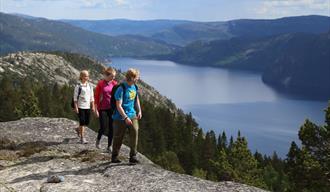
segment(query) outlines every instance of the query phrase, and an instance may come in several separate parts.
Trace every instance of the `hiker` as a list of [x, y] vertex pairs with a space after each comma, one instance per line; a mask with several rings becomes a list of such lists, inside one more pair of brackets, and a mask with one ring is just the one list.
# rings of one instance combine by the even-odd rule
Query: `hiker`
[[79, 127], [75, 129], [77, 133], [81, 140], [82, 145], [83, 144], [87, 144], [88, 143], [86, 139], [84, 134], [85, 130], [84, 126], [88, 126], [90, 119], [90, 109], [92, 105], [92, 110], [95, 111], [94, 103], [94, 99], [93, 88], [88, 82], [89, 78], [89, 72], [86, 70], [84, 70], [80, 72], [80, 78], [79, 76], [80, 83], [77, 84], [74, 90], [74, 109], [77, 114], [78, 114], [79, 120]]
[[129, 160], [130, 163], [139, 163], [139, 162], [136, 156], [137, 154], [138, 132], [139, 127], [138, 120], [141, 120], [142, 114], [138, 93], [138, 88], [136, 84], [139, 78], [139, 71], [135, 69], [128, 69], [126, 76], [126, 81], [117, 86], [114, 93], [115, 105], [116, 107], [113, 115], [114, 139], [111, 163], [119, 163], [121, 162], [118, 158], [119, 153], [126, 130], [127, 128], [129, 132], [130, 157]]
[[95, 113], [98, 118], [99, 116], [100, 129], [99, 129], [96, 141], [96, 148], [100, 149], [101, 148], [100, 144], [101, 138], [104, 133], [104, 131], [108, 128], [109, 132], [108, 137], [108, 143], [107, 150], [110, 154], [111, 150], [111, 146], [113, 137], [113, 121], [112, 117], [113, 113], [113, 108], [112, 110], [110, 102], [111, 100], [111, 95], [113, 88], [117, 85], [117, 81], [114, 80], [115, 76], [116, 76], [116, 72], [113, 68], [109, 67], [104, 70], [103, 75], [104, 75], [104, 79], [100, 80], [97, 85], [95, 91]]

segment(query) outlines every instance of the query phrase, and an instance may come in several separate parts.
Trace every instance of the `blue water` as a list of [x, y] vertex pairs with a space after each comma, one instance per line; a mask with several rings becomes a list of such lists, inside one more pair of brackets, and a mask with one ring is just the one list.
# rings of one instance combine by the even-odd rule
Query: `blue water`
[[124, 71], [131, 67], [138, 68], [141, 72], [141, 79], [154, 87], [162, 94], [168, 97], [180, 108], [187, 112], [191, 112], [203, 130], [213, 130], [218, 134], [225, 130], [228, 137], [231, 135], [236, 136], [239, 129], [242, 135], [246, 137], [253, 153], [256, 150], [265, 154], [272, 154], [275, 150], [281, 157], [285, 157], [290, 145], [291, 141], [298, 141], [298, 132], [299, 128], [307, 118], [319, 124], [324, 124], [324, 110], [327, 105], [327, 101], [313, 101], [296, 99], [291, 95], [280, 94], [262, 82], [260, 74], [248, 72], [206, 67], [204, 68], [181, 65], [169, 61], [139, 60], [127, 58], [114, 58], [111, 65]]

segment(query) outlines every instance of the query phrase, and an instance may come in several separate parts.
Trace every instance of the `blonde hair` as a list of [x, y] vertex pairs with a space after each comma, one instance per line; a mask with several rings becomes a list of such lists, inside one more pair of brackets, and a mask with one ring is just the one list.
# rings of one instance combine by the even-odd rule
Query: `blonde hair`
[[108, 68], [104, 68], [103, 73], [104, 75], [108, 74], [112, 74], [114, 77], [116, 74], [116, 70], [115, 69], [111, 67], [106, 67]]
[[86, 70], [82, 70], [80, 73], [79, 80], [83, 80], [81, 79], [85, 76], [88, 76], [89, 74], [90, 73]]
[[139, 71], [139, 70], [131, 68], [130, 67], [126, 73], [126, 80], [131, 81], [137, 77], [139, 77], [140, 72]]

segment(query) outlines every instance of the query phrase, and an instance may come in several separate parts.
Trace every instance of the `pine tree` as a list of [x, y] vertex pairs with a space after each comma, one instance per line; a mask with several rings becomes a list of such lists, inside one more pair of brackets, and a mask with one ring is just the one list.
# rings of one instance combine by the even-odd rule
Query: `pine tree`
[[198, 167], [201, 167], [201, 165], [203, 161], [203, 152], [204, 142], [203, 131], [200, 129], [198, 132], [196, 137], [194, 141], [195, 141], [194, 144], [194, 150], [196, 154], [197, 158], [197, 159], [196, 163]]
[[240, 173], [239, 174], [237, 178], [236, 177], [237, 181], [256, 186], [264, 188], [267, 187], [261, 178], [261, 171], [262, 170], [258, 169], [258, 165], [257, 161], [252, 154], [248, 148], [247, 142], [245, 138], [240, 136], [240, 134], [239, 133], [236, 141], [235, 141], [230, 149], [229, 160], [236, 173]]
[[164, 137], [166, 144], [166, 149], [171, 151], [175, 151], [177, 149], [178, 145], [177, 140], [178, 140], [177, 135], [177, 127], [176, 129], [174, 118], [175, 120], [175, 114], [172, 114], [169, 109], [163, 109], [164, 111], [161, 117], [163, 119], [164, 125]]
[[230, 138], [230, 140], [228, 146], [228, 150], [231, 150], [232, 146], [233, 148], [234, 140], [232, 135]]
[[166, 169], [172, 171], [179, 173], [185, 173], [184, 169], [181, 166], [177, 156], [174, 152], [170, 151], [167, 151], [162, 153], [155, 159], [155, 163], [156, 163]]
[[15, 108], [17, 108], [17, 104], [19, 103], [19, 97], [18, 99], [19, 94], [18, 93], [14, 87], [11, 77], [5, 76], [1, 79], [0, 84], [0, 90], [1, 88], [0, 95], [0, 121], [5, 121], [16, 120], [18, 117], [16, 113], [15, 112]]
[[39, 105], [38, 98], [37, 98], [32, 90], [25, 90], [21, 93], [24, 94], [20, 97], [22, 97], [20, 105], [16, 109], [16, 111], [19, 117], [36, 117], [41, 116], [41, 112], [39, 108]]
[[299, 134], [299, 138], [302, 143], [301, 149], [293, 142], [291, 146], [290, 150], [287, 156], [287, 164], [286, 169], [288, 173], [290, 181], [292, 182], [292, 190], [301, 191], [321, 191], [319, 192], [327, 191], [330, 187], [330, 145], [330, 130], [329, 126], [330, 118], [329, 112], [330, 108], [330, 103], [326, 111], [325, 120], [326, 124], [323, 126], [319, 126], [313, 123], [308, 120], [306, 120], [304, 124], [300, 129]]
[[235, 171], [231, 164], [228, 160], [228, 157], [225, 150], [223, 149], [222, 149], [218, 151], [218, 155], [216, 155], [216, 159], [211, 161], [210, 163], [213, 169], [216, 174], [218, 182], [219, 181], [230, 181], [234, 180], [239, 177], [237, 173]]

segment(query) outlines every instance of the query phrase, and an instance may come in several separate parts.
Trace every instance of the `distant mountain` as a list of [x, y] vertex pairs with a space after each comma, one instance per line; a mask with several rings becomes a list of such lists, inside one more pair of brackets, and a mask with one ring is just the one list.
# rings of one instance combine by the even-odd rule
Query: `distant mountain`
[[24, 14], [18, 13], [11, 13], [11, 15], [13, 15], [21, 17], [28, 19], [43, 19], [40, 17], [36, 17]]
[[309, 95], [315, 98], [330, 99], [330, 30], [328, 33], [318, 34], [297, 33], [281, 35], [264, 38], [247, 37], [243, 38], [233, 38], [229, 40], [221, 40], [206, 42], [201, 41], [193, 43], [178, 51], [166, 57], [161, 56], [160, 59], [168, 59], [183, 64], [198, 66], [207, 66], [231, 68], [258, 71], [262, 73], [262, 77], [264, 82], [269, 84], [276, 88], [289, 92], [301, 93], [305, 95]]
[[206, 23], [189, 21], [179, 20], [148, 20], [142, 21], [122, 19], [116, 19], [112, 20], [61, 20], [72, 25], [83, 28], [90, 31], [96, 32], [113, 36], [122, 35], [138, 35], [148, 37], [159, 40], [164, 41], [168, 43], [182, 46], [187, 44], [193, 41], [203, 39], [205, 40], [218, 39], [222, 34], [223, 38], [227, 38], [226, 27], [223, 22], [213, 23]]
[[8, 14], [0, 13], [0, 24], [1, 28], [0, 33], [0, 41], [1, 55], [4, 55], [10, 52], [22, 51], [26, 50], [30, 51], [41, 50], [57, 50], [75, 52], [86, 54], [97, 58], [104, 59], [113, 56], [143, 56], [157, 54], [168, 54], [176, 47], [162, 42], [146, 38], [142, 39], [131, 36], [130, 38], [124, 37], [113, 37], [92, 32], [71, 25], [63, 22], [44, 19], [42, 18], [26, 18], [26, 16], [17, 16]]
[[62, 20], [65, 22], [85, 29], [91, 31], [114, 36], [121, 35], [139, 35], [163, 41], [172, 44], [183, 46], [198, 40], [203, 40], [207, 41], [214, 40], [229, 39], [233, 37], [262, 37], [296, 32], [317, 33], [325, 32], [329, 30], [330, 21], [330, 17], [324, 16], [310, 15], [312, 16], [301, 16], [267, 20], [258, 20], [248, 19], [234, 20], [223, 22], [198, 22], [188, 21], [166, 20], [150, 20], [146, 21], [124, 20]]
[[[283, 43], [284, 46], [276, 48], [282, 49], [281, 53], [264, 71], [262, 78], [265, 83], [269, 84], [278, 89], [288, 92], [292, 92], [306, 95], [310, 97], [330, 100], [330, 30], [328, 33], [319, 35], [301, 34], [291, 35], [287, 35], [284, 41], [288, 41], [288, 43]], [[272, 47], [269, 47], [269, 51], [271, 51]]]
[[263, 37], [283, 34], [290, 33], [294, 33], [298, 32], [311, 33], [317, 34], [326, 32], [330, 30], [330, 17], [326, 16], [310, 15], [308, 16], [304, 16], [286, 17], [277, 19], [265, 20], [267, 19], [262, 20], [244, 19], [239, 20], [235, 20], [227, 22], [230, 33], [236, 36]]
[[105, 34], [113, 36], [122, 35], [138, 35], [151, 36], [156, 33], [170, 29], [174, 26], [189, 23], [192, 21], [176, 20], [157, 20], [143, 21], [139, 21], [124, 19], [115, 19], [113, 20], [61, 20], [61, 21], [83, 28], [87, 30]]

